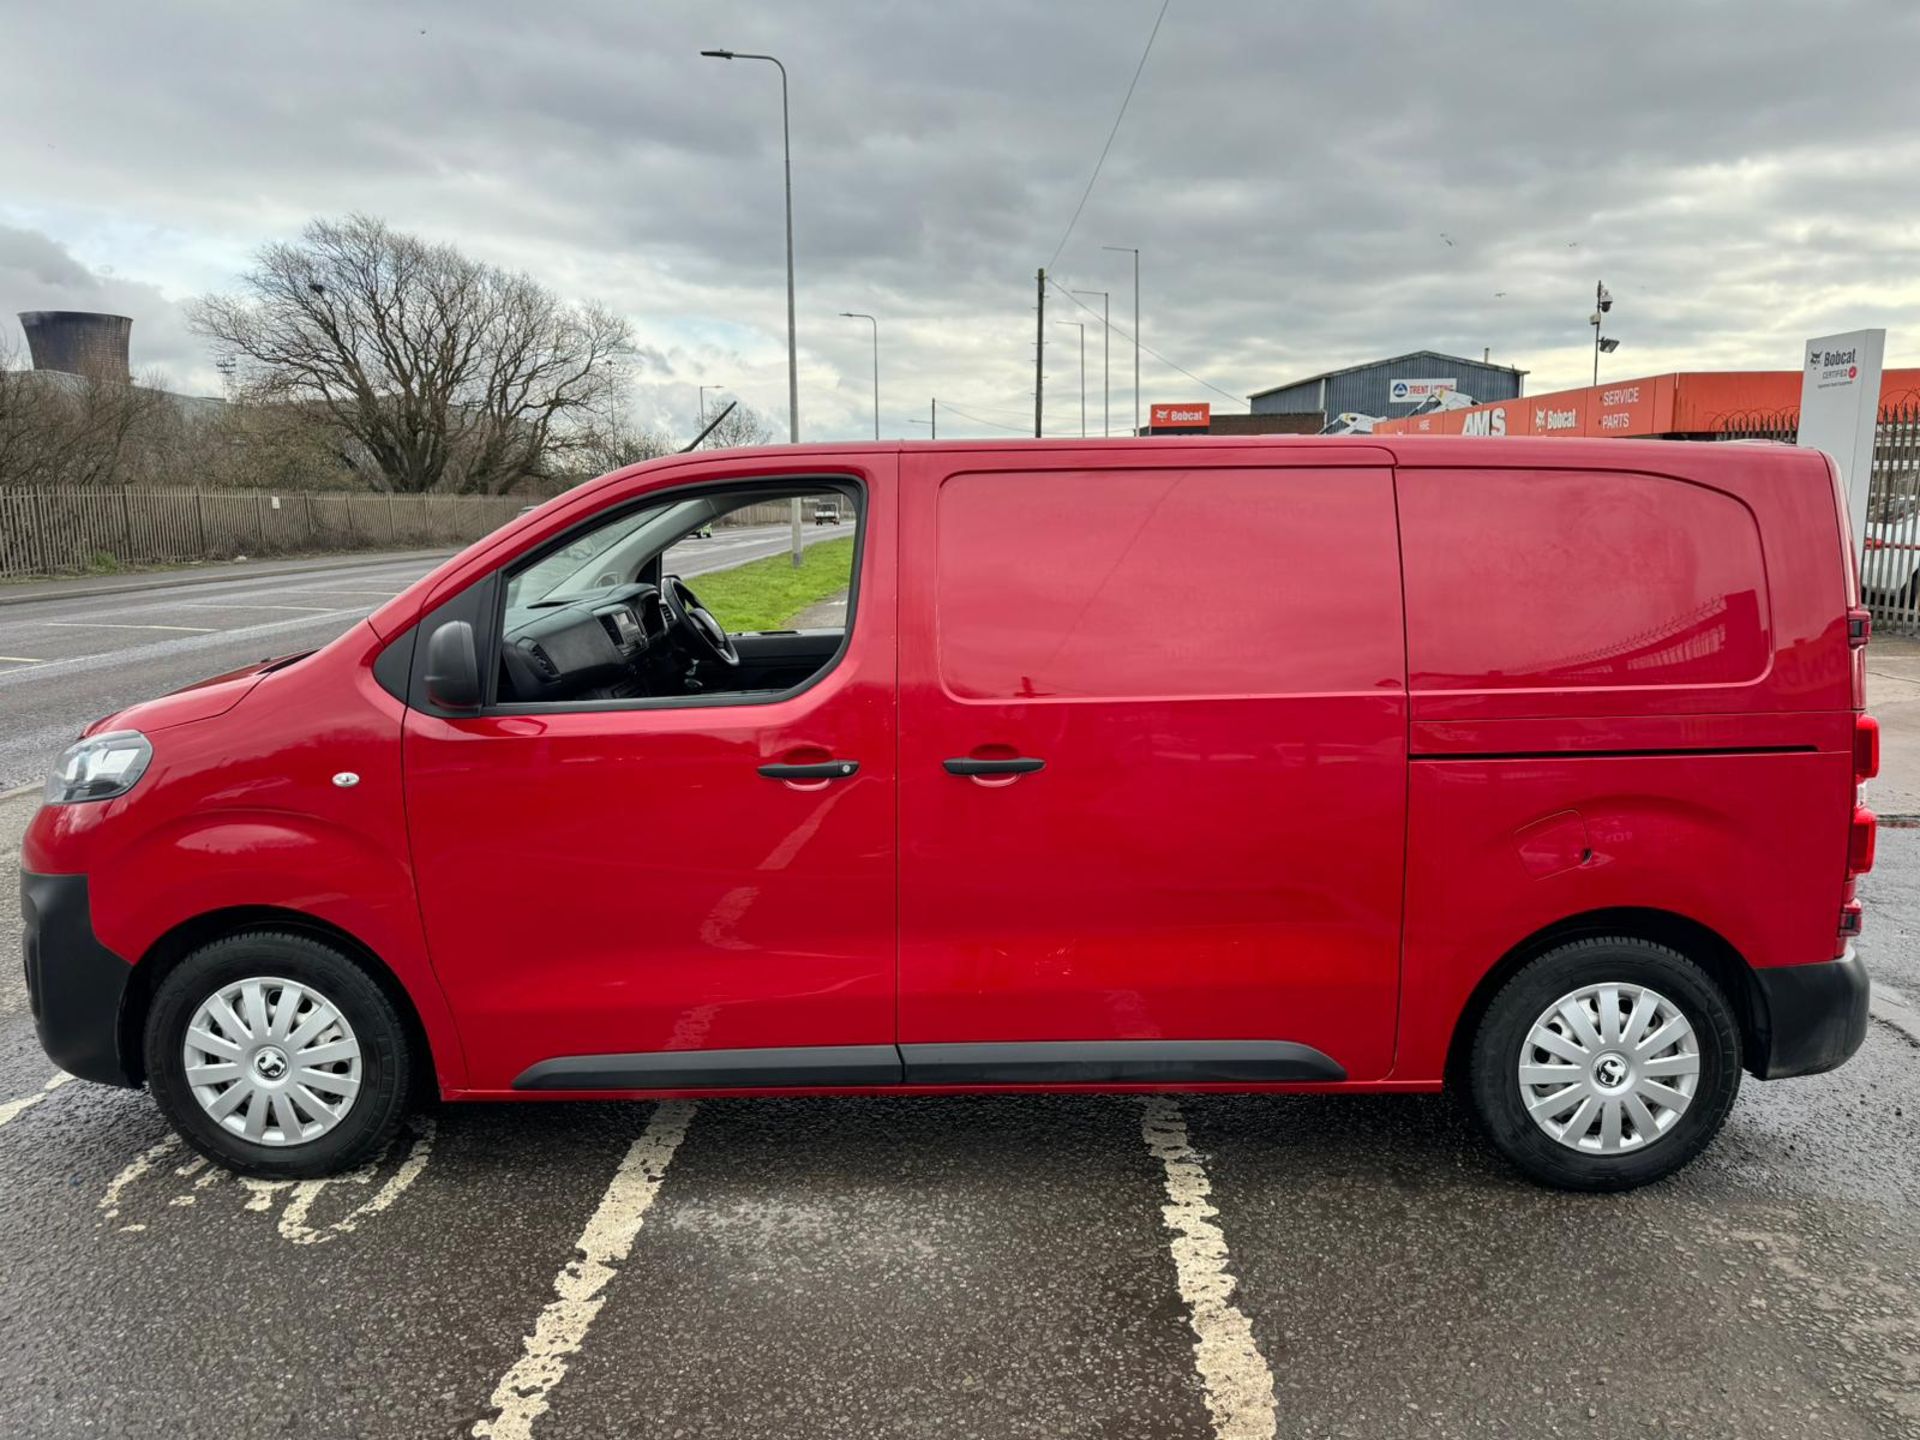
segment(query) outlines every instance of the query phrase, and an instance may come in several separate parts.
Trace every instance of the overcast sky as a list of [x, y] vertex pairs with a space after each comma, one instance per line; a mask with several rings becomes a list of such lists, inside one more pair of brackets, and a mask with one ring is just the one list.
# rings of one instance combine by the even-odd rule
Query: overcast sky
[[[911, 435], [936, 394], [946, 435], [1031, 426], [1034, 271], [1060, 247], [1161, 2], [860, 4], [550, 0], [536, 6], [429, 0], [109, 4], [0, 0], [0, 312], [62, 306], [133, 315], [133, 362], [188, 390], [218, 390], [207, 351], [184, 327], [182, 299], [231, 285], [254, 249], [317, 216], [366, 211], [630, 316], [643, 352], [634, 377], [636, 415], [688, 434], [700, 383], [720, 383], [784, 428], [786, 395], [778, 73], [768, 64], [699, 59], [710, 46], [777, 53], [791, 72], [803, 438], [871, 435], [870, 332], [843, 309], [880, 317], [883, 435]], [[1052, 271], [1068, 288], [1112, 291], [1114, 324], [1131, 325], [1131, 259], [1101, 245], [1140, 247], [1145, 342], [1223, 393], [1143, 356], [1144, 400], [1215, 402], [1323, 369], [1425, 347], [1527, 367], [1531, 393], [1587, 381], [1595, 279], [1614, 293], [1615, 379], [1682, 368], [1796, 368], [1802, 337], [1861, 326], [1888, 328], [1888, 364], [1920, 364], [1920, 109], [1913, 104], [1920, 7], [1914, 0], [1412, 4], [1172, 1], [1109, 158]], [[1048, 433], [1078, 433], [1077, 332], [1048, 325]], [[1099, 324], [1054, 292], [1048, 319], [1086, 319], [1091, 425], [1101, 427]], [[1132, 418], [1131, 345], [1114, 338], [1115, 429]]]

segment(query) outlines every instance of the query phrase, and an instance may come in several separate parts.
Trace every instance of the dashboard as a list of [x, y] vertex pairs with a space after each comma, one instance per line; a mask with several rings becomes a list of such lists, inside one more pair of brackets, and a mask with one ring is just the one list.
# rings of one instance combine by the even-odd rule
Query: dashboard
[[657, 588], [649, 584], [633, 582], [556, 605], [542, 605], [508, 614], [501, 649], [501, 701], [526, 703], [595, 697], [616, 698], [654, 693], [651, 656], [665, 637], [668, 622]]

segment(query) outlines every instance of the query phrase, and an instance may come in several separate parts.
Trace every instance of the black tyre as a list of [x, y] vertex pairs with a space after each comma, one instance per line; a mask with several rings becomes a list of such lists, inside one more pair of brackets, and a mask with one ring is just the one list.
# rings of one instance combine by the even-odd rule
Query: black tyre
[[1587, 1191], [1624, 1191], [1665, 1177], [1689, 1163], [1716, 1136], [1737, 1094], [1741, 1073], [1740, 1031], [1728, 1000], [1710, 976], [1679, 952], [1648, 941], [1621, 937], [1579, 940], [1558, 947], [1529, 962], [1500, 989], [1478, 1026], [1469, 1060], [1472, 1108], [1494, 1145], [1528, 1177], [1553, 1187]]
[[149, 1086], [157, 1104], [181, 1136], [198, 1151], [235, 1172], [269, 1178], [311, 1178], [334, 1174], [373, 1158], [390, 1142], [403, 1116], [411, 1070], [407, 1032], [389, 997], [363, 968], [338, 950], [306, 935], [274, 932], [237, 935], [210, 943], [188, 956], [161, 982], [148, 1014], [144, 1044]]

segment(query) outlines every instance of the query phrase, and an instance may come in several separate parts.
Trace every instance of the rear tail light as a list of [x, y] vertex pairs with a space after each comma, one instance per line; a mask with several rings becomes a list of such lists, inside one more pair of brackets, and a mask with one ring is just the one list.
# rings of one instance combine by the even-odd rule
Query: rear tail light
[[1856, 877], [1871, 870], [1875, 859], [1878, 825], [1875, 813], [1863, 805], [1855, 805], [1849, 829], [1847, 875], [1842, 892], [1834, 955], [1839, 958], [1845, 955], [1852, 940], [1861, 933], [1863, 925], [1862, 907], [1857, 898]]
[[1871, 632], [1871, 612], [1864, 606], [1852, 606], [1848, 612], [1848, 641], [1851, 648], [1860, 649], [1869, 643]]
[[1879, 773], [1880, 761], [1880, 728], [1876, 719], [1867, 715], [1859, 715], [1856, 720], [1853, 748], [1854, 774], [1857, 781], [1864, 781], [1875, 777]]
[[1848, 866], [1849, 874], [1855, 876], [1869, 872], [1874, 864], [1877, 836], [1877, 816], [1865, 806], [1857, 806], [1853, 813], [1849, 844]]
[[1862, 907], [1856, 896], [1856, 885], [1853, 878], [1849, 878], [1844, 885], [1838, 917], [1833, 958], [1840, 959], [1845, 957], [1854, 939], [1860, 935], [1863, 925]]
[[1844, 956], [1849, 943], [1861, 934], [1863, 922], [1862, 907], [1856, 899], [1844, 905], [1840, 913], [1836, 939], [1835, 958]]

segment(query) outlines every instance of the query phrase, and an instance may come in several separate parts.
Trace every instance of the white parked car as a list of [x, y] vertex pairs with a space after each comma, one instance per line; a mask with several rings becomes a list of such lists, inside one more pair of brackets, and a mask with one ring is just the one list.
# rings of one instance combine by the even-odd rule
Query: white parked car
[[1920, 493], [1896, 490], [1875, 495], [1869, 505], [1861, 564], [1863, 593], [1911, 605], [1920, 598]]

